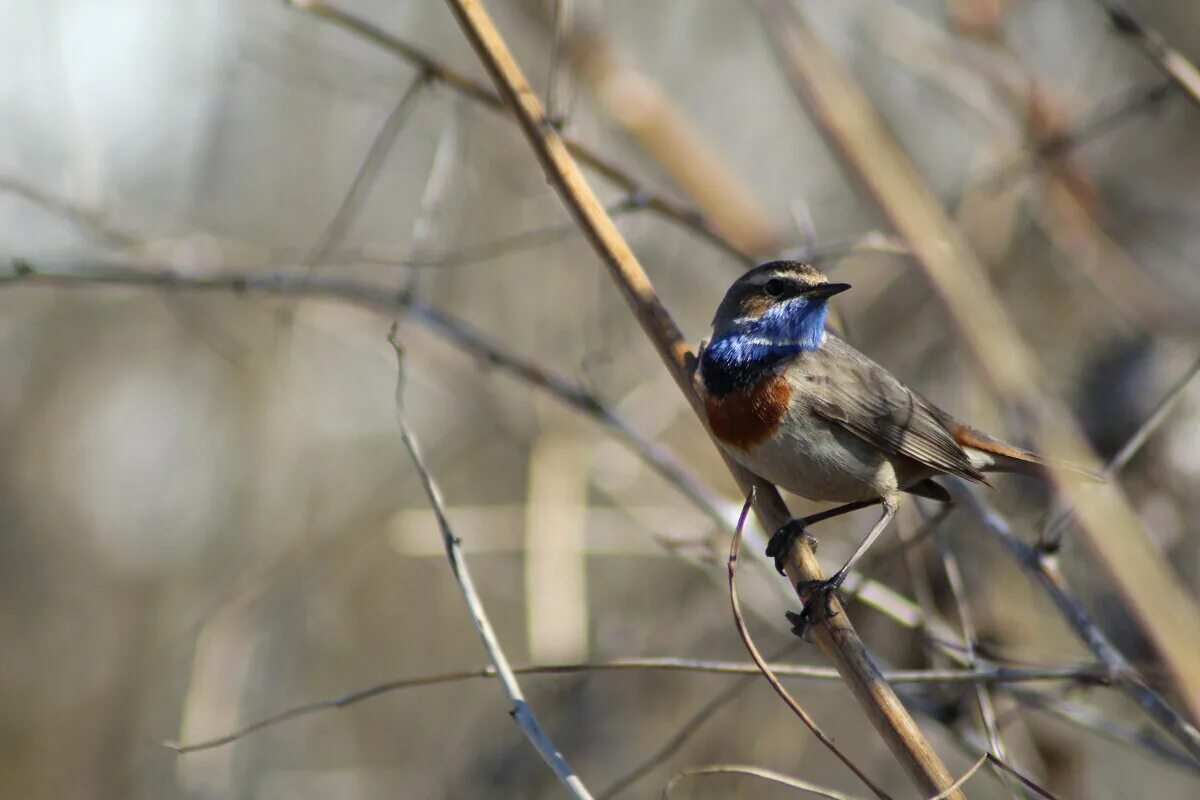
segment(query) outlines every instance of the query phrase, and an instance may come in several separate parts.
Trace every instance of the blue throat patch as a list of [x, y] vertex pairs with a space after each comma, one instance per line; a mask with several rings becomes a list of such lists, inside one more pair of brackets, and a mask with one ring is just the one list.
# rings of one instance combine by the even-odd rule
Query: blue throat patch
[[823, 341], [827, 308], [826, 301], [801, 297], [791, 299], [770, 308], [758, 319], [737, 320], [730, 328], [713, 339], [703, 353], [700, 363], [701, 377], [708, 392], [716, 396], [751, 388], [768, 372], [792, 355], [818, 349]]

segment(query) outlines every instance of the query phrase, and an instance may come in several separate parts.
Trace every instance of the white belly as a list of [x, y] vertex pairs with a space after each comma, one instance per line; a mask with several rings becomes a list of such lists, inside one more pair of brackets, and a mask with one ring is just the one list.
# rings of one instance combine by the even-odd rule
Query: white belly
[[800, 403], [793, 403], [783, 425], [774, 436], [746, 450], [730, 446], [725, 448], [733, 458], [761, 477], [792, 493], [816, 501], [847, 502], [876, 499], [911, 485], [929, 475], [914, 473], [915, 464], [907, 459], [892, 459], [842, 427], [812, 414]]

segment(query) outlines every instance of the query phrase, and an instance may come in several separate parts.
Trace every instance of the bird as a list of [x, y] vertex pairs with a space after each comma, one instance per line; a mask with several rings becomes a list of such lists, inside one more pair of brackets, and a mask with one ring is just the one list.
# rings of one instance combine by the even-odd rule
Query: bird
[[[843, 505], [810, 518], [824, 519], [880, 503], [883, 513], [843, 566], [827, 580], [805, 582], [797, 588], [806, 599], [802, 613], [788, 616], [802, 638], [815, 615], [815, 600], [823, 596], [825, 612], [843, 580], [893, 520], [904, 493], [948, 503], [951, 495], [934, 478], [950, 475], [990, 487], [985, 474], [994, 472], [1045, 475], [1047, 459], [964, 424], [911, 389], [880, 365], [826, 328], [829, 299], [851, 288], [849, 284], [832, 282], [816, 268], [801, 261], [773, 261], [750, 269], [733, 282], [715, 312], [711, 337], [701, 344], [692, 380], [714, 438], [732, 459], [763, 479], [809, 500], [837, 502]], [[797, 536], [804, 533], [804, 520], [794, 519], [772, 535], [767, 550], [779, 571]], [[1099, 477], [1081, 468], [1065, 465], [1089, 480]]]

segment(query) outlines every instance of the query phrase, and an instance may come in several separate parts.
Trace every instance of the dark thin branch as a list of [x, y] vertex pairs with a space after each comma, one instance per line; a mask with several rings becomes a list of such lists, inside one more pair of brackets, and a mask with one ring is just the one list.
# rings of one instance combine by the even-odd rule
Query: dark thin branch
[[[974, 645], [978, 637], [958, 560], [946, 544], [938, 541], [945, 575], [955, 603], [966, 648], [965, 655], [970, 669], [976, 669], [980, 662]], [[1007, 759], [1006, 750], [999, 731], [994, 704], [990, 693], [984, 684], [975, 684], [974, 690], [981, 722], [990, 752], [1002, 759]], [[1019, 796], [1006, 775], [1004, 781], [1014, 799]]]

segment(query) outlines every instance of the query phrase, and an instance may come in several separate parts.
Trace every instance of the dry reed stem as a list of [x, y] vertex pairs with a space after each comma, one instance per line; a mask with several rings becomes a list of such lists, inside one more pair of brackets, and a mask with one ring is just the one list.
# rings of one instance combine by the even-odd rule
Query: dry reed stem
[[[690, 384], [695, 357], [657, 296], [642, 266], [591, 190], [564, 143], [546, 119], [539, 102], [484, 8], [474, 0], [447, 0], [464, 31], [503, 96], [508, 100], [548, 177], [602, 259], [684, 395], [703, 422], [705, 414]], [[952, 785], [953, 779], [871, 659], [844, 612], [823, 621], [814, 632], [818, 645], [837, 665], [844, 679], [878, 732], [923, 792], [936, 793]], [[756, 486], [760, 498], [755, 508], [766, 530], [775, 530], [786, 522], [790, 514], [776, 490], [726, 458], [727, 464], [745, 492]], [[819, 563], [807, 546], [795, 547], [787, 567], [791, 584], [823, 578]]]
[[[1073, 419], [1059, 405], [1037, 394], [1038, 374], [1035, 361], [985, 277], [985, 272], [890, 132], [862, 89], [810, 31], [801, 15], [788, 0], [764, 0], [759, 4], [789, 80], [833, 145], [866, 186], [884, 214], [904, 238], [987, 377], [996, 397], [1026, 421], [1042, 452], [1082, 464], [1095, 459]], [[1076, 508], [1088, 542], [1148, 639], [1155, 644], [1180, 694], [1194, 715], [1200, 715], [1200, 610], [1151, 541], [1124, 496], [1111, 484], [1082, 488], [1066, 470], [1052, 463], [1050, 469], [1056, 483]]]
[[780, 231], [751, 189], [704, 137], [692, 122], [653, 78], [629, 65], [609, 39], [595, 25], [584, 28], [569, 39], [572, 62], [589, 84], [600, 104], [670, 175], [676, 184], [698, 205], [715, 227], [742, 250], [759, 256], [775, 254], [782, 246]]

